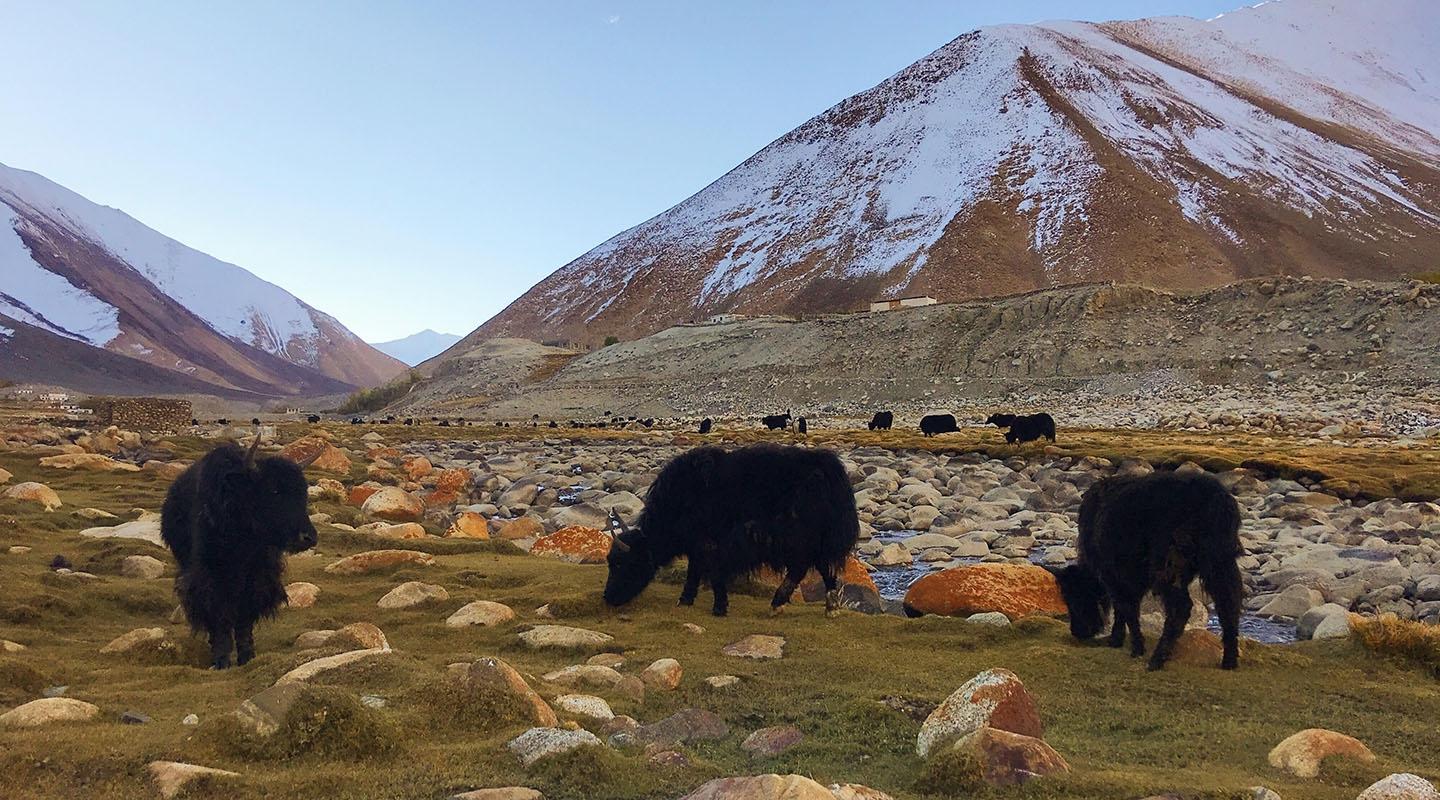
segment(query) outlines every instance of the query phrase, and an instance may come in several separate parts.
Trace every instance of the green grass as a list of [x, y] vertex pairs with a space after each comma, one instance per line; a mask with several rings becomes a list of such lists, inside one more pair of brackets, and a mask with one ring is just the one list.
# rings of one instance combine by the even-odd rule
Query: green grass
[[[1158, 674], [1113, 649], [1076, 645], [1057, 621], [1032, 619], [1003, 630], [937, 618], [869, 617], [848, 613], [827, 621], [819, 604], [802, 604], [773, 619], [763, 596], [734, 595], [729, 618], [709, 617], [707, 597], [691, 609], [674, 606], [679, 587], [660, 581], [625, 610], [608, 609], [599, 598], [606, 570], [530, 557], [503, 543], [383, 540], [322, 528], [320, 555], [291, 558], [287, 580], [310, 580], [323, 590], [314, 608], [286, 610], [257, 629], [258, 658], [241, 669], [207, 672], [203, 643], [166, 621], [173, 604], [168, 579], [142, 581], [118, 576], [119, 559], [148, 545], [83, 539], [75, 532], [91, 524], [69, 513], [92, 505], [129, 517], [129, 508], [158, 509], [165, 485], [151, 474], [109, 476], [40, 469], [34, 456], [7, 452], [0, 463], [20, 480], [45, 480], [67, 504], [50, 514], [0, 499], [0, 636], [29, 646], [25, 652], [0, 657], [0, 705], [10, 707], [57, 683], [103, 710], [97, 721], [30, 730], [0, 730], [0, 781], [7, 797], [152, 797], [143, 766], [154, 758], [186, 761], [238, 771], [244, 778], [197, 786], [187, 797], [435, 798], [482, 786], [529, 785], [554, 798], [674, 798], [713, 776], [798, 772], [822, 782], [867, 783], [901, 800], [942, 798], [1132, 798], [1173, 791], [1192, 797], [1236, 798], [1247, 785], [1266, 784], [1286, 797], [1348, 800], [1384, 773], [1407, 770], [1440, 781], [1440, 688], [1425, 665], [1344, 640], [1284, 646], [1248, 645], [1239, 672], [1174, 664]], [[562, 622], [611, 633], [631, 675], [658, 657], [675, 657], [686, 670], [680, 690], [634, 700], [600, 690], [616, 711], [650, 723], [685, 707], [711, 708], [732, 726], [729, 738], [686, 749], [691, 765], [659, 768], [638, 751], [588, 751], [525, 771], [503, 746], [524, 729], [505, 709], [465, 695], [447, 678], [446, 665], [494, 655], [508, 660], [547, 698], [566, 692], [537, 678], [584, 657], [526, 650], [515, 636], [547, 602]], [[971, 791], [966, 764], [924, 764], [913, 752], [922, 714], [977, 672], [997, 665], [1019, 673], [1037, 700], [1050, 742], [1074, 768], [1071, 775], [1012, 789]], [[308, 658], [290, 645], [298, 633], [358, 621], [377, 623], [397, 652], [319, 676], [302, 724], [282, 743], [260, 747], [236, 737], [224, 719], [238, 704]], [[1361, 738], [1380, 756], [1378, 764], [1330, 770], [1318, 781], [1300, 781], [1269, 768], [1264, 756], [1279, 740], [1307, 726], [1332, 728]], [[437, 554], [438, 566], [354, 577], [328, 576], [322, 568], [341, 555], [379, 547], [421, 547]], [[164, 626], [182, 647], [142, 658], [100, 655], [97, 649], [124, 631]], [[445, 616], [475, 598], [508, 603], [520, 616], [516, 624], [496, 630], [446, 628]], [[807, 739], [778, 758], [755, 762], [738, 745], [755, 728], [786, 723], [799, 725]], [[374, 601], [408, 578], [437, 583], [449, 590], [450, 600], [411, 611], [380, 610]], [[749, 633], [779, 633], [789, 641], [782, 661], [754, 662], [721, 656], [721, 647]], [[101, 576], [94, 583], [56, 577], [47, 566], [56, 553]], [[740, 687], [716, 691], [702, 684], [704, 676], [741, 675]], [[154, 718], [147, 726], [122, 726], [117, 717], [131, 708]], [[359, 694], [379, 694], [388, 704], [377, 711], [358, 705]], [[177, 439], [176, 452], [194, 455], [204, 443]], [[1177, 446], [1201, 449], [1203, 437], [1184, 436]], [[188, 712], [202, 717], [199, 729], [179, 724]], [[1071, 448], [1101, 447], [1077, 434]], [[705, 626], [699, 636], [681, 629], [685, 621]], [[3, 553], [16, 544], [34, 548], [21, 556]]]

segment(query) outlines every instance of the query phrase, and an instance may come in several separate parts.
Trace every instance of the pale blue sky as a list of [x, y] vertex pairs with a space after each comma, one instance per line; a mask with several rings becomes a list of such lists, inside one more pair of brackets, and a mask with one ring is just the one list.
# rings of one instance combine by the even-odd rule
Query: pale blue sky
[[1011, 0], [1007, 2], [914, 2], [827, 0], [688, 2], [310, 2], [304, 1], [0, 0], [0, 162], [35, 171], [214, 256], [237, 263], [332, 314], [369, 341], [395, 338], [426, 328], [466, 334], [549, 272], [615, 234], [679, 202], [794, 126], [855, 92], [868, 88], [956, 36], [982, 25], [1058, 18], [1107, 19], [1176, 13], [1205, 18], [1239, 5], [1237, 0]]

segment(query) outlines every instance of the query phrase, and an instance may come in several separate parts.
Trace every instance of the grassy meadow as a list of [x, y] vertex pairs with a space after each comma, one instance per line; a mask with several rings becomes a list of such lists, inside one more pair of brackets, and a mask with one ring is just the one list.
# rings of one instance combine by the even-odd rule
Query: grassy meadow
[[[170, 555], [142, 542], [84, 539], [76, 532], [93, 524], [72, 513], [90, 505], [132, 519], [131, 509], [158, 510], [167, 483], [151, 473], [100, 475], [39, 468], [35, 455], [0, 451], [0, 467], [55, 488], [66, 507], [47, 513], [30, 504], [0, 499], [0, 636], [28, 649], [0, 657], [0, 710], [31, 700], [54, 684], [103, 709], [96, 721], [0, 731], [0, 795], [9, 798], [130, 798], [155, 796], [144, 765], [159, 758], [234, 770], [242, 778], [194, 784], [180, 796], [201, 798], [440, 798], [475, 788], [516, 785], [541, 789], [547, 798], [676, 798], [712, 777], [774, 772], [873, 786], [897, 798], [1135, 798], [1170, 792], [1193, 798], [1238, 798], [1251, 785], [1267, 785], [1289, 800], [1351, 800], [1375, 779], [1404, 770], [1440, 781], [1440, 688], [1431, 666], [1403, 656], [1380, 656], [1356, 640], [1245, 647], [1240, 671], [1176, 663], [1156, 674], [1115, 649], [1075, 644], [1060, 621], [1031, 618], [1005, 629], [942, 618], [869, 617], [848, 612], [827, 620], [819, 604], [800, 604], [774, 619], [761, 595], [734, 595], [727, 619], [709, 616], [707, 592], [693, 608], [676, 607], [679, 573], [671, 569], [634, 604], [617, 612], [599, 600], [606, 569], [530, 557], [508, 543], [434, 539], [399, 542], [322, 526], [319, 553], [291, 557], [286, 580], [315, 582], [322, 590], [313, 608], [287, 610], [257, 629], [258, 658], [242, 668], [208, 672], [204, 643], [168, 620], [175, 605], [170, 581], [121, 578], [119, 560], [129, 554]], [[661, 767], [635, 751], [588, 749], [523, 768], [504, 746], [527, 726], [468, 700], [446, 676], [446, 665], [494, 655], [511, 662], [547, 698], [574, 691], [605, 696], [615, 711], [649, 724], [687, 706], [708, 709], [724, 717], [732, 732], [725, 739], [685, 749], [689, 765]], [[1072, 774], [1006, 789], [987, 789], [928, 768], [913, 752], [923, 714], [975, 674], [993, 666], [1016, 671], [1039, 703], [1048, 742], [1070, 762]], [[1440, 495], [1440, 455], [1433, 446], [1402, 450], [1329, 447], [1241, 436], [1067, 431], [1060, 453], [1237, 466], [1246, 462], [1359, 485], [1361, 495]], [[226, 721], [231, 710], [296, 665], [344, 647], [300, 653], [291, 645], [299, 633], [363, 621], [380, 626], [395, 652], [320, 675], [316, 735], [273, 751], [247, 747]], [[610, 633], [630, 675], [662, 656], [678, 659], [686, 672], [678, 691], [649, 690], [640, 702], [606, 690], [562, 689], [539, 679], [546, 672], [583, 661], [590, 653], [527, 650], [516, 638], [545, 603], [560, 623]], [[1328, 765], [1319, 780], [1296, 779], [1267, 766], [1266, 753], [1289, 734], [1310, 726], [1335, 729], [1363, 740], [1380, 758], [1372, 765]], [[1041, 447], [1007, 448], [994, 432], [976, 430], [928, 441], [907, 433], [815, 432], [811, 440], [942, 449], [983, 449], [1000, 456], [1041, 451]], [[343, 555], [383, 547], [421, 549], [436, 554], [437, 565], [350, 577], [325, 574], [323, 567]], [[427, 428], [382, 430], [391, 445], [399, 434], [414, 437], [643, 439], [640, 433]], [[791, 722], [806, 734], [803, 743], [773, 759], [755, 760], [739, 746], [750, 730]], [[519, 618], [499, 628], [448, 628], [443, 621], [456, 608], [477, 598], [509, 604]], [[383, 610], [375, 601], [407, 579], [442, 585], [450, 599], [414, 610]], [[99, 647], [133, 628], [162, 626], [180, 646], [121, 656], [98, 654]], [[722, 656], [721, 647], [751, 633], [777, 634], [788, 640], [783, 660], [755, 661]], [[48, 564], [61, 553], [97, 580], [55, 575]], [[702, 679], [719, 673], [740, 676], [739, 686], [712, 690]], [[174, 439], [179, 456], [198, 454], [205, 442]], [[333, 435], [357, 445], [361, 429], [331, 425]], [[131, 709], [152, 718], [146, 725], [123, 725], [118, 717]], [[352, 519], [354, 511], [323, 501], [312, 508]], [[361, 707], [360, 695], [384, 697], [383, 709]], [[198, 727], [180, 724], [190, 712], [200, 716]]]

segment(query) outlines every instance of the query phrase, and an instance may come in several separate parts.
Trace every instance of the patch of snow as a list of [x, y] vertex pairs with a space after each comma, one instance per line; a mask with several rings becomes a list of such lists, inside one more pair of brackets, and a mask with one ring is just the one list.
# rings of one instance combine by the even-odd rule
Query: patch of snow
[[120, 335], [117, 309], [99, 300], [83, 289], [37, 263], [17, 231], [21, 221], [17, 211], [0, 199], [0, 313], [47, 331], [96, 346], [103, 346]]

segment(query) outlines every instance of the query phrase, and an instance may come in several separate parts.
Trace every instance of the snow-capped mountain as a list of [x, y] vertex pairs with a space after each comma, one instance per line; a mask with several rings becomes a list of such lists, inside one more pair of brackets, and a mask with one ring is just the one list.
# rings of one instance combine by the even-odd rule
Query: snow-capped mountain
[[[97, 204], [34, 173], [0, 165], [0, 324], [15, 328], [9, 321], [48, 335], [88, 345], [227, 389], [266, 394], [328, 392], [381, 383], [404, 366], [370, 347], [334, 319], [248, 271], [188, 247], [149, 228], [119, 210]], [[0, 343], [0, 360], [7, 372], [27, 374], [40, 368], [43, 357], [21, 352]], [[47, 336], [25, 336], [32, 346]]]
[[807, 121], [676, 207], [615, 237], [556, 271], [464, 340], [452, 353], [498, 335], [597, 342], [607, 335], [633, 336], [718, 313], [803, 313], [857, 310], [871, 299], [928, 293], [944, 301], [1010, 293], [1067, 283], [1114, 280], [1164, 287], [1196, 287], [1273, 273], [1393, 279], [1433, 269], [1440, 258], [1440, 22], [1430, 0], [1278, 0], [1204, 21], [1175, 17], [1108, 23], [1065, 22], [988, 27], [961, 36], [890, 78]]
[[442, 352], [461, 339], [460, 335], [441, 333], [427, 329], [406, 337], [385, 342], [370, 344], [376, 349], [412, 367]]

